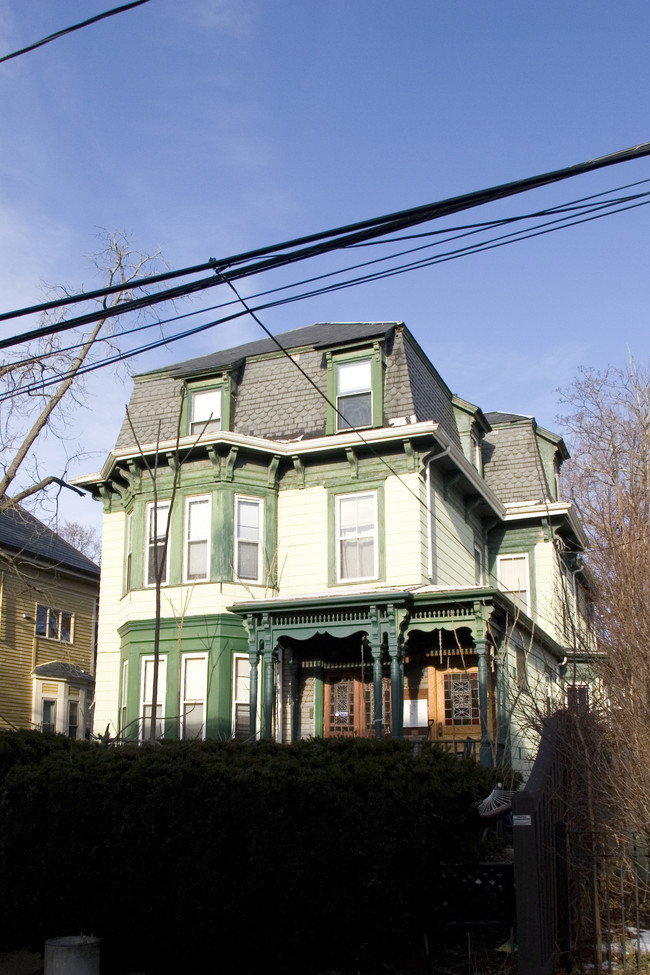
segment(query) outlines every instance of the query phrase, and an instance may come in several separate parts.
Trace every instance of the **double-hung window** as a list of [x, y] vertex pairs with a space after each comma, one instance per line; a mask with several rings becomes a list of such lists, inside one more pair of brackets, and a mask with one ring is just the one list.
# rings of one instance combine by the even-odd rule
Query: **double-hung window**
[[500, 589], [509, 595], [516, 606], [530, 616], [530, 582], [528, 553], [498, 556], [497, 563], [498, 584]]
[[[148, 740], [150, 736], [152, 715], [153, 695], [154, 657], [142, 657], [141, 666], [140, 689], [140, 740]], [[161, 738], [164, 733], [164, 705], [166, 690], [166, 657], [160, 656], [158, 666], [158, 679], [155, 714], [155, 738]]]
[[128, 685], [128, 659], [122, 661], [122, 678], [121, 695], [120, 718], [120, 723], [119, 732], [122, 737], [126, 736], [127, 721]]
[[233, 656], [233, 689], [232, 712], [232, 734], [235, 739], [247, 741], [250, 736], [250, 665], [248, 655], [238, 655]]
[[337, 574], [337, 581], [358, 581], [377, 578], [378, 574], [377, 501], [377, 493], [373, 491], [363, 493], [337, 496], [336, 502]]
[[133, 513], [132, 511], [127, 515], [126, 526], [126, 547], [125, 570], [125, 591], [130, 592], [132, 586], [133, 540]]
[[73, 639], [73, 614], [65, 611], [53, 609], [40, 604], [36, 608], [36, 635], [61, 642], [71, 643]]
[[186, 498], [185, 526], [184, 578], [186, 582], [206, 581], [209, 577], [210, 551], [211, 501], [209, 496]]
[[257, 583], [261, 582], [262, 568], [263, 501], [262, 499], [237, 496], [235, 500], [235, 531], [234, 564], [236, 578], [244, 581]]
[[337, 394], [336, 398], [337, 418], [337, 426], [339, 430], [372, 426], [373, 417], [371, 361], [369, 358], [336, 363], [336, 370]]
[[181, 679], [181, 739], [205, 739], [206, 686], [207, 659], [205, 654], [187, 654], [182, 656]]
[[190, 393], [190, 409], [189, 432], [192, 436], [222, 430], [222, 389], [220, 388], [201, 390]]
[[57, 700], [45, 698], [42, 701], [42, 717], [41, 726], [43, 731], [52, 732], [53, 734], [56, 730], [56, 720]]
[[146, 567], [145, 571], [146, 585], [150, 586], [155, 585], [157, 580], [156, 575], [160, 572], [160, 581], [163, 585], [167, 583], [169, 571], [169, 553], [168, 526], [170, 515], [170, 501], [163, 501], [156, 504], [147, 504], [147, 526]]

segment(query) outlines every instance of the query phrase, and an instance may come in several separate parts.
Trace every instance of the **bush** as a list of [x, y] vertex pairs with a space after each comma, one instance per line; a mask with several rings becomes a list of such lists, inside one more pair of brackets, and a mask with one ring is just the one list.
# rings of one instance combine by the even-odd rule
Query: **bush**
[[269, 962], [276, 973], [367, 966], [388, 958], [422, 932], [424, 919], [442, 908], [446, 895], [440, 864], [477, 861], [479, 850], [475, 800], [489, 792], [484, 769], [434, 750], [415, 757], [409, 743], [392, 740], [331, 739], [281, 746], [268, 742], [249, 745], [232, 742], [164, 743], [155, 747], [58, 749], [32, 764], [16, 763], [6, 777], [1, 807], [2, 911], [14, 943], [41, 945], [45, 937], [89, 932], [104, 937], [103, 957], [164, 972], [190, 968], [212, 970], [216, 956], [236, 958], [239, 972], [252, 971]]

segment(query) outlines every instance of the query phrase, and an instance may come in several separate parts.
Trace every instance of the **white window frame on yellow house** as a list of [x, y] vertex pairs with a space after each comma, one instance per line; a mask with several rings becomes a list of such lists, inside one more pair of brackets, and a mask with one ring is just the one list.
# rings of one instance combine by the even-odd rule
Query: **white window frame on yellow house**
[[[183, 569], [183, 579], [185, 583], [192, 583], [209, 580], [210, 576], [211, 542], [211, 495], [198, 495], [185, 498]], [[195, 571], [190, 572], [191, 564], [196, 557], [195, 552], [199, 545], [204, 545], [203, 569], [199, 572]], [[199, 510], [203, 512], [203, 518], [198, 514]], [[198, 515], [193, 519], [193, 511]]]
[[[35, 677], [33, 683], [32, 720], [34, 727], [71, 737], [70, 732], [73, 725], [76, 730], [75, 738], [83, 737], [86, 729], [88, 698], [89, 693], [86, 687], [53, 677]], [[53, 721], [45, 722], [46, 708], [53, 713]], [[76, 722], [72, 722], [73, 711], [76, 717]]]
[[74, 613], [64, 610], [54, 609], [43, 604], [36, 604], [35, 617], [35, 634], [37, 638], [50, 640], [62, 643], [74, 644]]

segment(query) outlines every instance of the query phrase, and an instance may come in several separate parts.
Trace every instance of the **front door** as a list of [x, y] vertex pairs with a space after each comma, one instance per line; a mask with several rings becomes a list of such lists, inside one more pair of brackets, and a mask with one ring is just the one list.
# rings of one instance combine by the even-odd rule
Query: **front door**
[[[325, 737], [346, 736], [373, 737], [375, 733], [374, 724], [374, 706], [372, 673], [370, 668], [363, 673], [359, 671], [326, 671], [324, 683], [324, 715], [323, 732]], [[391, 704], [390, 681], [389, 677], [383, 677], [383, 699], [382, 734], [390, 733], [391, 721]]]

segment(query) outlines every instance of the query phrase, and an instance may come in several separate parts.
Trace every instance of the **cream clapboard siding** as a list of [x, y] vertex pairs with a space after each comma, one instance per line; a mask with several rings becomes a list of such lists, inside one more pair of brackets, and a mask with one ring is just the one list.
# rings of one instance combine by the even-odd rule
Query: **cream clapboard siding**
[[[17, 569], [5, 569], [2, 578], [2, 598], [0, 612], [0, 727], [28, 728], [32, 726], [33, 691], [32, 670], [37, 665], [57, 661], [73, 664], [92, 672], [94, 623], [97, 589], [96, 585], [83, 579], [64, 575], [54, 569], [47, 571], [22, 563]], [[35, 636], [36, 608], [38, 604], [72, 613], [74, 617], [72, 643]]]
[[94, 732], [101, 735], [109, 724], [111, 735], [116, 733], [118, 722], [118, 695], [120, 675], [120, 639], [117, 631], [121, 622], [120, 615], [124, 581], [124, 535], [126, 519], [123, 512], [104, 513], [103, 525], [100, 599], [98, 619], [98, 644], [94, 723]]
[[453, 504], [453, 492], [449, 498], [445, 498], [440, 481], [436, 473], [432, 471], [430, 499], [432, 530], [433, 566], [433, 582], [438, 586], [462, 588], [475, 585], [474, 544], [474, 533], [471, 525], [467, 523], [461, 510]]
[[300, 490], [281, 491], [278, 498], [278, 572], [280, 579], [279, 593], [281, 597], [326, 591], [328, 584], [328, 494], [322, 486]]
[[533, 604], [538, 623], [547, 633], [561, 644], [567, 642], [562, 632], [562, 620], [560, 595], [561, 585], [560, 573], [554, 548], [551, 542], [541, 541], [536, 544], [533, 555], [535, 574], [535, 591], [533, 595]]
[[394, 586], [416, 585], [427, 581], [427, 557], [422, 544], [422, 507], [419, 502], [421, 482], [417, 472], [396, 477], [387, 478], [384, 491], [385, 503], [385, 528], [386, 584]]

